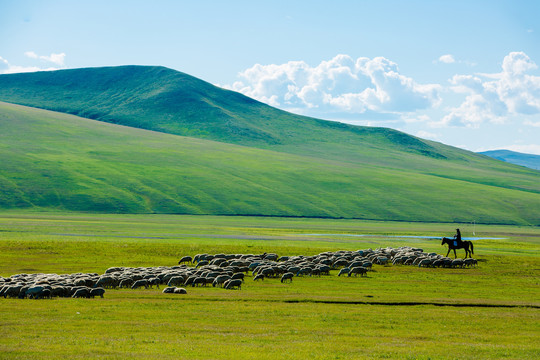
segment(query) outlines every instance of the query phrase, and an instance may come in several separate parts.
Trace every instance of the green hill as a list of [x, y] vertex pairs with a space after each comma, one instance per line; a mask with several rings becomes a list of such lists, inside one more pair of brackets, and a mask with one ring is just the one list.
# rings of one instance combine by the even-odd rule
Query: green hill
[[[83, 211], [118, 212], [150, 212], [345, 217], [397, 220], [498, 222], [502, 223], [539, 224], [540, 175], [537, 171], [493, 160], [485, 156], [414, 137], [391, 129], [355, 126], [300, 116], [276, 109], [234, 92], [225, 90], [180, 72], [161, 67], [124, 66], [0, 75], [0, 100], [82, 116], [100, 122], [3, 104], [0, 109], [1, 131], [0, 207], [52, 208]], [[121, 127], [105, 123], [126, 125]]]
[[162, 213], [336, 217], [422, 221], [450, 221], [528, 224], [540, 225], [540, 194], [536, 192], [482, 185], [466, 181], [388, 167], [318, 158], [168, 134], [121, 126], [48, 111], [4, 103], [0, 103], [0, 209], [60, 210], [101, 212], [144, 213]]
[[484, 156], [414, 137], [391, 129], [355, 126], [299, 116], [273, 108], [235, 92], [225, 90], [183, 73], [162, 67], [142, 66], [123, 66], [117, 67], [92, 68], [5, 75], [0, 75], [0, 100], [35, 107], [68, 113], [101, 121], [173, 134], [207, 139], [323, 159], [418, 173], [480, 184], [540, 193], [538, 174], [516, 166], [487, 161]]

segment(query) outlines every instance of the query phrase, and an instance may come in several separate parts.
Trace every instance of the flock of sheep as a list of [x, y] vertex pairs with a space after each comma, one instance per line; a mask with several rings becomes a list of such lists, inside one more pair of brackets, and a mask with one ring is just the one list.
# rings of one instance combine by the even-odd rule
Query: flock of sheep
[[182, 257], [177, 266], [141, 267], [136, 268], [126, 267], [113, 267], [106, 270], [104, 274], [90, 273], [64, 274], [18, 274], [6, 278], [0, 277], [0, 296], [6, 297], [39, 299], [56, 297], [91, 298], [98, 296], [103, 297], [106, 289], [131, 288], [151, 288], [155, 286], [166, 285], [162, 293], [187, 294], [185, 287], [206, 286], [220, 287], [226, 289], [241, 289], [245, 276], [251, 274], [253, 281], [262, 281], [269, 278], [280, 279], [281, 283], [292, 282], [294, 277], [330, 275], [330, 270], [339, 270], [338, 276], [366, 276], [374, 264], [379, 265], [415, 265], [421, 267], [445, 267], [449, 268], [474, 266], [478, 263], [473, 259], [450, 259], [434, 253], [424, 253], [422, 249], [409, 247], [389, 248], [367, 249], [368, 250], [325, 252], [311, 256], [298, 255], [294, 256], [279, 256], [275, 253], [253, 254], [199, 254], [193, 257], [189, 256]]

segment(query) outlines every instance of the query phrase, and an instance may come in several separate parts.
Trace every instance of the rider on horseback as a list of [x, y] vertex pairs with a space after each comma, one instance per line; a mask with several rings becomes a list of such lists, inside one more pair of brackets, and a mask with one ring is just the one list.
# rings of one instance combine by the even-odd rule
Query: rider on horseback
[[456, 235], [454, 235], [454, 246], [457, 246], [462, 244], [461, 234], [459, 229], [460, 228], [456, 229]]

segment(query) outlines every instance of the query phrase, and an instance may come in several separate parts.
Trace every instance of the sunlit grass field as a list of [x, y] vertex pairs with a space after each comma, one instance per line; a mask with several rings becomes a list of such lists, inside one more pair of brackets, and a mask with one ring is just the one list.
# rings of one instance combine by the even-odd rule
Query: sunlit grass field
[[162, 294], [161, 289], [135, 290], [107, 290], [104, 299], [79, 299], [25, 300], [0, 298], [0, 358], [15, 359], [101, 358], [170, 359], [358, 359], [366, 358], [437, 359], [532, 359], [540, 357], [540, 287], [540, 230], [536, 227], [488, 226], [484, 225], [361, 221], [296, 218], [143, 215], [108, 215], [10, 212], [0, 214], [0, 275], [5, 277], [18, 273], [50, 273], [103, 272], [110, 266], [173, 266], [181, 256], [202, 253], [250, 253], [275, 252], [281, 255], [313, 255], [324, 251], [349, 250], [408, 245], [443, 254], [447, 251], [435, 237], [452, 236], [458, 226], [466, 237], [485, 238], [474, 241], [478, 267], [469, 269], [434, 269], [409, 266], [375, 266], [366, 278], [338, 277], [335, 270], [328, 276], [295, 278], [291, 284], [281, 284], [277, 278], [255, 283], [249, 275], [241, 290], [229, 291], [216, 288], [187, 288], [189, 295]]

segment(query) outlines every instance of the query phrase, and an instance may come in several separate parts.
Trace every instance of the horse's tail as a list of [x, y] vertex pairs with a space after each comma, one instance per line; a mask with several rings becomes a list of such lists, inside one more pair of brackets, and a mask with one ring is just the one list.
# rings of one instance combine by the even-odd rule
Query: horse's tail
[[474, 242], [470, 241], [470, 246], [471, 254], [474, 254], [474, 248], [473, 243]]

